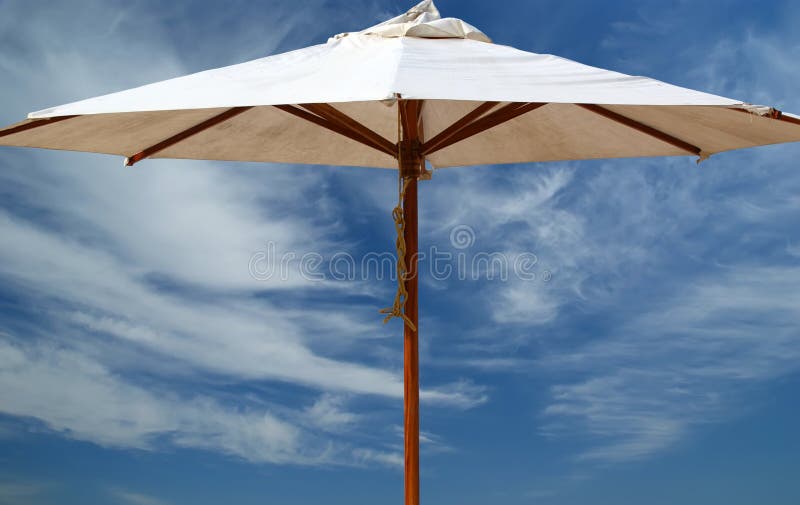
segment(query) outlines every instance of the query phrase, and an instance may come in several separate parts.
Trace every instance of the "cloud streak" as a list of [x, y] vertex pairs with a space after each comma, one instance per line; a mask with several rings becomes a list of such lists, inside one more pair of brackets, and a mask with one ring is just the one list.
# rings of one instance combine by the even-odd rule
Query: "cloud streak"
[[649, 456], [678, 442], [696, 425], [728, 418], [742, 399], [740, 390], [759, 386], [769, 380], [800, 371], [800, 317], [796, 309], [800, 303], [795, 286], [800, 279], [800, 269], [763, 267], [733, 272], [701, 281], [687, 291], [632, 320], [615, 337], [592, 343], [572, 352], [549, 356], [542, 364], [551, 370], [570, 370], [590, 377], [552, 387], [553, 401], [545, 410], [546, 417], [559, 420], [547, 427], [551, 434], [577, 428], [596, 437], [601, 443], [583, 453], [581, 458], [620, 461]]

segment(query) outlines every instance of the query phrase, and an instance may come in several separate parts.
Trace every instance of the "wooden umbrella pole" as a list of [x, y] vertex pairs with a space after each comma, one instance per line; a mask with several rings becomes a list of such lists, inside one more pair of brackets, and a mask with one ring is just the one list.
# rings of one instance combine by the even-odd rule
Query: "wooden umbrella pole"
[[418, 245], [417, 177], [408, 177], [403, 183], [407, 182], [403, 200], [404, 236], [406, 247], [405, 261], [408, 271], [405, 282], [407, 297], [405, 303], [405, 314], [414, 326], [413, 328], [408, 324], [404, 324], [404, 437], [405, 459], [405, 505], [419, 505], [419, 374], [418, 351], [418, 263], [417, 259]]
[[391, 316], [403, 318], [404, 330], [404, 445], [405, 505], [419, 505], [420, 493], [419, 448], [419, 368], [418, 335], [419, 328], [418, 313], [418, 180], [427, 176], [421, 145], [422, 132], [421, 101], [407, 100], [398, 100], [398, 161], [402, 214], [402, 246], [398, 246], [398, 252], [403, 251], [403, 261], [398, 264], [398, 272], [406, 271], [399, 280], [403, 288], [398, 290], [397, 301], [405, 295], [401, 315], [397, 305]]

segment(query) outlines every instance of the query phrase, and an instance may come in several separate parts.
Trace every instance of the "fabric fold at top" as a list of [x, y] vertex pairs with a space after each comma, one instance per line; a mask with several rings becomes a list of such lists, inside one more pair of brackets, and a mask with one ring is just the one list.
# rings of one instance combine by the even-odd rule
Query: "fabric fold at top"
[[[475, 27], [457, 18], [442, 18], [432, 0], [424, 0], [404, 14], [388, 20], [356, 33], [363, 35], [371, 35], [389, 38], [405, 37], [426, 38], [446, 38], [467, 39], [491, 43], [491, 39]], [[334, 40], [351, 34], [347, 32], [334, 36]]]

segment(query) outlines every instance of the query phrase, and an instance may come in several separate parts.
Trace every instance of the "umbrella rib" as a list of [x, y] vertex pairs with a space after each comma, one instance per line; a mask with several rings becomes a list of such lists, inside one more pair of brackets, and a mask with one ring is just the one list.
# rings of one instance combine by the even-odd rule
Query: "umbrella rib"
[[132, 166], [136, 163], [195, 135], [243, 113], [253, 108], [251, 105], [244, 107], [235, 107], [227, 110], [198, 124], [176, 134], [133, 155], [125, 159], [125, 166]]
[[576, 104], [587, 110], [611, 120], [648, 135], [694, 155], [702, 156], [702, 149], [696, 146], [664, 132], [617, 113], [606, 108], [593, 104]]
[[327, 129], [333, 132], [344, 136], [371, 148], [390, 155], [396, 158], [396, 153], [392, 152], [388, 153], [382, 148], [373, 143], [364, 137], [356, 133], [337, 123], [334, 123], [325, 118], [319, 116], [297, 106], [289, 105], [272, 105], [276, 108]]
[[499, 125], [509, 121], [526, 113], [537, 109], [547, 104], [546, 103], [532, 102], [527, 103], [517, 102], [512, 102], [478, 119], [464, 127], [446, 139], [432, 146], [423, 146], [423, 154], [428, 155], [471, 137], [484, 132]]
[[334, 124], [352, 132], [370, 142], [377, 149], [396, 158], [397, 153], [397, 149], [396, 145], [354, 119], [330, 105], [325, 103], [317, 103], [315, 104], [300, 104], [300, 106]]
[[1, 131], [0, 132], [0, 137], [3, 137], [17, 133], [44, 126], [77, 117], [76, 115], [70, 115], [68, 116], [62, 116], [50, 118], [39, 119], [26, 123]]
[[500, 103], [501, 102], [484, 102], [436, 135], [431, 139], [423, 144], [423, 152], [426, 153], [435, 151], [438, 145], [463, 129]]

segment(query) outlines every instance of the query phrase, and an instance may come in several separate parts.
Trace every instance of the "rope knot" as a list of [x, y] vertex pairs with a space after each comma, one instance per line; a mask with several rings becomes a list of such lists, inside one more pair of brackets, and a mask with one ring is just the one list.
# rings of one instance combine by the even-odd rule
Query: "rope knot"
[[401, 318], [412, 331], [416, 331], [416, 327], [410, 319], [405, 313], [404, 308], [408, 295], [405, 283], [408, 277], [408, 266], [406, 262], [406, 247], [404, 235], [405, 225], [402, 203], [404, 199], [407, 188], [411, 181], [410, 179], [404, 179], [400, 186], [398, 205], [392, 210], [392, 216], [394, 221], [397, 236], [396, 243], [396, 252], [397, 256], [396, 267], [398, 285], [394, 301], [391, 307], [380, 310], [380, 313], [385, 314], [384, 324], [394, 318]]

